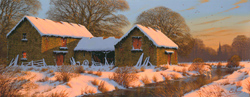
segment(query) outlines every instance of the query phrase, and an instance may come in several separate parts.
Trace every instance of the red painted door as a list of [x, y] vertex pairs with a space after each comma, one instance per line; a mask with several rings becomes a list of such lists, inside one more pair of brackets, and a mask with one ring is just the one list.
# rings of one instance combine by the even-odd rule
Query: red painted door
[[57, 64], [58, 66], [63, 65], [63, 61], [64, 57], [63, 54], [57, 54], [56, 57]]
[[168, 54], [168, 64], [171, 64], [171, 54]]

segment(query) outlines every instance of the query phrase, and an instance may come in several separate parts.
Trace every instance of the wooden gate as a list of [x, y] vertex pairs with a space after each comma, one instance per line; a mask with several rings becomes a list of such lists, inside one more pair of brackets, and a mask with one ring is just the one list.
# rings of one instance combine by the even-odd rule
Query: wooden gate
[[58, 66], [63, 65], [64, 58], [63, 54], [57, 54], [56, 57], [56, 62]]

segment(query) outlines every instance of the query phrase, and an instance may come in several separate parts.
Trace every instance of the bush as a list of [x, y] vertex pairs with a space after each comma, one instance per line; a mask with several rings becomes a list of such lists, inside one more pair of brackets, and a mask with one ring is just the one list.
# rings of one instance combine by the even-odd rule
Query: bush
[[54, 71], [53, 70], [49, 70], [49, 73], [54, 73]]
[[43, 68], [42, 67], [41, 72], [45, 72], [49, 69], [47, 68]]
[[38, 80], [38, 82], [45, 82], [49, 80], [49, 77], [46, 76], [45, 78]]
[[170, 77], [172, 76], [168, 75], [161, 73], [161, 74], [165, 79], [166, 80], [170, 80], [172, 78]]
[[162, 65], [164, 66], [160, 67], [161, 70], [165, 70], [169, 69], [169, 66], [167, 65]]
[[145, 71], [145, 67], [143, 65], [140, 69], [141, 72], [144, 72]]
[[117, 68], [113, 74], [114, 75], [110, 78], [112, 79], [120, 85], [121, 85], [127, 88], [130, 87], [130, 83], [131, 83], [139, 79], [137, 74], [136, 73], [136, 69], [131, 67], [120, 67], [118, 68]]
[[200, 97], [223, 97], [224, 96], [223, 93], [225, 94], [226, 93], [225, 90], [218, 85], [209, 85], [211, 86], [207, 86], [200, 88], [201, 89], [197, 91], [197, 92], [199, 96]]
[[231, 68], [232, 67], [238, 67], [240, 63], [241, 59], [238, 55], [235, 55], [233, 56], [229, 59], [227, 63], [227, 67]]
[[77, 68], [75, 70], [76, 73], [85, 73], [84, 67], [82, 66], [77, 66]]
[[183, 76], [185, 76], [189, 73], [187, 73], [187, 69], [185, 68], [183, 68], [182, 71], [181, 71]]
[[99, 86], [98, 85], [98, 90], [102, 92], [103, 93], [107, 92], [108, 90], [109, 89], [105, 86], [105, 82], [103, 81], [102, 80]]
[[149, 84], [150, 82], [150, 81], [146, 75], [145, 77], [144, 77], [141, 79], [144, 84]]
[[73, 66], [68, 66], [64, 65], [60, 67], [57, 74], [56, 73], [56, 77], [55, 75], [57, 81], [69, 82], [71, 78], [79, 76], [78, 74], [72, 73], [74, 72], [74, 68], [71, 67]]
[[91, 70], [86, 73], [90, 74], [93, 74], [93, 71]]
[[92, 84], [98, 86], [99, 85], [99, 81], [97, 79], [93, 79], [95, 80], [91, 81]]
[[157, 82], [158, 80], [156, 76], [154, 75], [152, 79], [153, 79], [154, 82]]
[[172, 73], [170, 74], [171, 78], [175, 79], [175, 80], [179, 78], [178, 74], [174, 73]]
[[[9, 67], [11, 68], [6, 68], [1, 70], [0, 75], [0, 97], [15, 97], [24, 96], [19, 93], [23, 90], [30, 90], [38, 87], [37, 86], [37, 85], [30, 81], [30, 79], [25, 79], [24, 75], [25, 76], [29, 76], [25, 74], [29, 74], [27, 73], [21, 73], [19, 70], [21, 69], [17, 67]], [[16, 71], [17, 70], [19, 71]]]
[[193, 60], [193, 63], [204, 63], [203, 59], [201, 58], [197, 58]]
[[98, 70], [95, 75], [96, 75], [100, 77], [102, 74], [103, 73], [99, 70]]
[[217, 68], [221, 68], [222, 67], [222, 63], [220, 61], [217, 65]]
[[201, 74], [203, 74], [203, 72], [205, 68], [205, 64], [203, 63], [192, 63], [190, 67], [187, 69], [190, 71], [197, 71]]
[[64, 89], [64, 91], [52, 93], [47, 96], [49, 97], [67, 97], [68, 95], [68, 94]]

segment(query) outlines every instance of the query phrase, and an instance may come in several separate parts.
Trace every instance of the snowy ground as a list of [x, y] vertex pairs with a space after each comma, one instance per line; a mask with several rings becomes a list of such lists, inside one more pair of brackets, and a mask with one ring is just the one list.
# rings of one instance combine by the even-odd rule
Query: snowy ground
[[[225, 97], [248, 97], [250, 92], [250, 72], [250, 62], [242, 62], [240, 63], [243, 68], [240, 69], [236, 71], [231, 74], [226, 76], [222, 79], [215, 81], [209, 84], [204, 86], [197, 90], [191, 92], [184, 95], [184, 97], [216, 97], [220, 96]], [[227, 63], [222, 63], [223, 65]], [[216, 64], [215, 62], [214, 64]]]
[[[34, 94], [39, 95], [46, 95], [57, 92], [63, 91], [67, 92], [69, 97], [72, 97], [82, 95], [86, 95], [85, 92], [90, 90], [94, 93], [100, 93], [102, 92], [98, 90], [98, 86], [93, 85], [91, 82], [95, 79], [99, 81], [99, 83], [104, 80], [105, 84], [105, 87], [107, 87], [108, 91], [112, 91], [116, 88], [120, 89], [124, 89], [126, 88], [118, 84], [114, 81], [109, 79], [109, 78], [114, 72], [117, 68], [117, 67], [111, 70], [112, 66], [91, 66], [93, 67], [85, 66], [84, 68], [86, 71], [86, 73], [82, 73], [77, 76], [78, 77], [74, 77], [68, 82], [62, 82], [56, 81], [55, 75], [57, 74], [57, 68], [59, 67], [54, 66], [42, 67], [20, 66], [22, 70], [22, 72], [26, 72], [28, 74], [26, 78], [32, 78], [31, 81], [38, 85], [37, 88], [33, 89], [30, 91], [23, 91], [23, 93], [30, 95]], [[139, 80], [133, 82], [130, 88], [134, 87], [143, 86], [145, 85], [142, 81], [143, 78], [148, 77], [150, 83], [156, 83], [153, 81], [153, 77], [157, 77], [157, 82], [164, 81], [165, 77], [164, 76], [168, 75], [172, 77], [171, 80], [173, 80], [173, 76], [170, 75], [176, 75], [176, 77], [180, 78], [189, 77], [193, 75], [197, 75], [200, 74], [196, 71], [187, 71], [187, 75], [183, 76], [182, 72], [185, 67], [186, 71], [190, 65], [191, 66], [190, 64], [186, 64], [185, 66], [172, 65], [163, 65], [159, 67], [151, 66], [146, 67], [144, 71], [140, 71], [140, 67], [135, 67], [138, 71], [137, 75], [139, 76]], [[94, 75], [98, 70], [99, 70], [103, 71], [101, 76]], [[160, 67], [166, 67], [166, 66], [169, 68], [165, 70], [161, 70]], [[93, 74], [88, 74], [87, 72], [89, 71], [93, 71]], [[46, 79], [47, 77], [47, 80], [43, 81], [40, 80]]]

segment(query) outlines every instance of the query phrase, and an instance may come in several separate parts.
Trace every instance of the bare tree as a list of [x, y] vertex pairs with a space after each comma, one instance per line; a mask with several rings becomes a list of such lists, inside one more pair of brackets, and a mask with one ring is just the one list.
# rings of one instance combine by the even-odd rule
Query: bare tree
[[247, 42], [248, 38], [244, 35], [239, 35], [235, 38], [234, 39], [232, 45], [233, 50], [235, 50], [237, 55], [238, 55], [242, 58], [240, 59], [244, 59], [243, 60], [247, 58], [245, 57], [249, 54], [245, 53], [247, 52]]
[[7, 47], [6, 45], [7, 43], [6, 39], [6, 35], [15, 24], [25, 15], [32, 15], [37, 14], [37, 11], [41, 8], [41, 4], [40, 4], [39, 0], [0, 0], [0, 57], [1, 55], [0, 59], [2, 58], [6, 58]]
[[184, 56], [188, 55], [193, 47], [192, 46], [194, 45], [193, 42], [194, 41], [190, 33], [189, 34], [190, 29], [189, 28], [186, 24], [185, 20], [179, 13], [175, 12], [168, 8], [160, 6], [143, 12], [137, 17], [136, 24], [140, 24], [146, 26], [161, 30], [162, 32], [175, 42], [179, 46], [178, 53], [179, 55]]
[[47, 13], [48, 17], [49, 18], [56, 21], [64, 21], [76, 23], [84, 25], [94, 36], [121, 36], [122, 34], [122, 27], [123, 27], [129, 24], [129, 22], [125, 16], [123, 15], [117, 14], [118, 11], [124, 11], [129, 9], [129, 6], [126, 0], [51, 0], [50, 4], [52, 5], [50, 9]]

